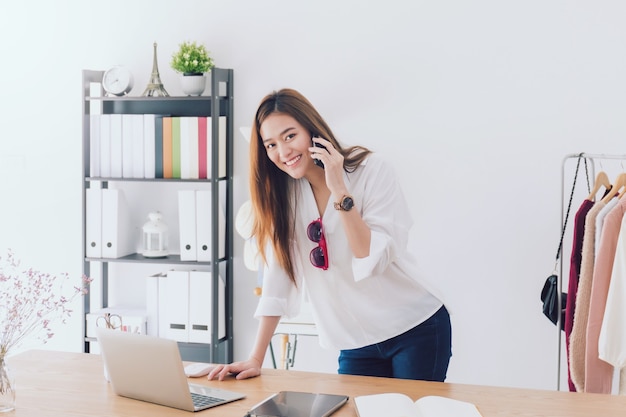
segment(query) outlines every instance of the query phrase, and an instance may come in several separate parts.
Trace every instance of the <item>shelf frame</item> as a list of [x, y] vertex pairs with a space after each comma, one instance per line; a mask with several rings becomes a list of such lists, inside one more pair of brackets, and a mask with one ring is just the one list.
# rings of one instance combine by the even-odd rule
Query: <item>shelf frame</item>
[[[234, 74], [232, 69], [213, 68], [210, 73], [211, 95], [204, 96], [144, 97], [131, 96], [115, 97], [106, 96], [100, 84], [105, 71], [93, 70], [82, 70], [82, 135], [83, 139], [82, 168], [82, 257], [84, 274], [90, 276], [93, 264], [99, 264], [102, 281], [102, 298], [100, 302], [103, 308], [108, 306], [109, 290], [109, 263], [143, 263], [171, 265], [190, 265], [208, 268], [212, 273], [212, 294], [219, 294], [219, 280], [223, 279], [225, 286], [225, 317], [226, 336], [220, 339], [217, 331], [213, 331], [207, 355], [207, 344], [178, 342], [183, 360], [219, 363], [228, 363], [233, 361], [233, 274], [233, 207], [234, 101]], [[212, 233], [212, 262], [197, 262], [181, 261], [179, 255], [172, 255], [162, 258], [146, 258], [139, 254], [133, 254], [120, 258], [91, 258], [86, 256], [86, 191], [94, 182], [99, 182], [103, 188], [107, 188], [109, 182], [194, 183], [210, 183], [212, 191], [211, 205], [212, 213], [217, 213], [220, 208], [220, 187], [225, 186], [225, 210], [226, 226], [225, 257], [219, 258], [219, 233]], [[212, 140], [211, 179], [170, 179], [108, 178], [90, 177], [90, 116], [93, 107], [101, 114], [157, 114], [182, 117], [190, 116], [211, 117], [212, 138], [217, 138], [219, 130], [219, 116], [226, 116], [226, 175], [219, 178], [219, 140]], [[212, 329], [219, 329], [218, 302], [212, 302]], [[83, 301], [84, 317], [91, 311], [90, 297], [86, 296]], [[218, 215], [212, 215], [212, 230], [219, 230]], [[84, 337], [84, 351], [89, 352], [92, 339]], [[83, 335], [86, 335], [86, 320], [83, 320]], [[220, 277], [220, 269], [225, 270], [224, 277]], [[93, 95], [95, 85], [98, 92]]]

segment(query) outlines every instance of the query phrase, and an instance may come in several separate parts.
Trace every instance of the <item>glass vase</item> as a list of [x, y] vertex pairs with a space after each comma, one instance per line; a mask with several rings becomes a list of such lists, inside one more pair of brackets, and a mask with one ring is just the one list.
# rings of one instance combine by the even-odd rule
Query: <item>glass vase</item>
[[7, 364], [5, 357], [0, 357], [0, 413], [8, 412], [15, 409], [15, 390], [14, 379]]

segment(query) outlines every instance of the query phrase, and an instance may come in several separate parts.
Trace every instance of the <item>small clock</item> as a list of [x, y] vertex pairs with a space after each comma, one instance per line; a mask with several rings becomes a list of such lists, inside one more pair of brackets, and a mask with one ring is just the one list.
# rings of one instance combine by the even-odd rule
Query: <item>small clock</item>
[[122, 96], [128, 94], [131, 90], [133, 86], [133, 77], [131, 72], [126, 68], [122, 66], [114, 66], [105, 71], [102, 81], [102, 86], [108, 95]]

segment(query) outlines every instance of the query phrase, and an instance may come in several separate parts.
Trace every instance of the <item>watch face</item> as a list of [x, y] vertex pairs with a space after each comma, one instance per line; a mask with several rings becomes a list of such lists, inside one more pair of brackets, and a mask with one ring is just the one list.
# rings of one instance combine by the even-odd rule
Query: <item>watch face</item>
[[111, 68], [104, 73], [102, 84], [104, 90], [111, 94], [118, 95], [123, 95], [127, 93], [132, 89], [133, 81], [132, 75], [128, 69], [120, 66], [116, 66]]
[[348, 196], [346, 196], [341, 202], [341, 206], [343, 210], [348, 211], [353, 208], [354, 203], [352, 198]]

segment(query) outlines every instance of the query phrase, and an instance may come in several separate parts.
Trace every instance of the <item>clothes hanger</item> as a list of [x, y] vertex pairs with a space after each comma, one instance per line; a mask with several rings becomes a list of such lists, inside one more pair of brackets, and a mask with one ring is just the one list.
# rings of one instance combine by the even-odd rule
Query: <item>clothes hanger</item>
[[603, 187], [607, 190], [610, 190], [612, 186], [609, 180], [608, 176], [605, 171], [600, 171], [597, 175], [595, 180], [594, 187], [587, 198], [586, 200], [595, 201], [597, 192]]
[[[626, 173], [620, 173], [617, 177], [611, 189], [601, 201], [606, 204], [621, 191], [624, 186], [626, 186]], [[618, 197], [620, 197], [624, 194], [621, 192]]]

